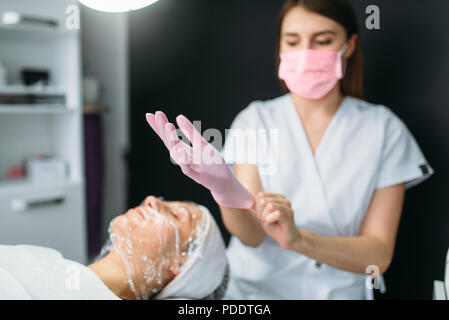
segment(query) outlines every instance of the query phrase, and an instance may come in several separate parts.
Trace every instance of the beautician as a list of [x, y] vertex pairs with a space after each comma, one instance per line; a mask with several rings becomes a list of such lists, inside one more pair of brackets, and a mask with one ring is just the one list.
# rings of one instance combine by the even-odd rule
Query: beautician
[[[223, 152], [225, 162], [233, 164], [234, 174], [227, 169], [226, 164], [191, 164], [187, 161], [195, 155], [195, 137], [199, 135], [185, 116], [178, 116], [177, 121], [180, 128], [192, 142], [192, 148], [178, 141], [175, 129], [162, 112], [147, 115], [147, 120], [171, 151], [171, 155], [186, 175], [208, 188], [219, 205], [226, 228], [233, 235], [228, 249], [231, 277], [226, 299], [372, 299], [372, 290], [366, 289], [367, 275], [377, 270], [381, 276], [391, 264], [406, 189], [420, 183], [434, 173], [414, 138], [402, 121], [387, 107], [362, 101], [362, 56], [356, 17], [348, 0], [287, 0], [280, 14], [276, 56], [279, 60], [279, 76], [286, 91], [286, 95], [267, 101], [255, 101], [242, 111], [233, 122], [231, 129], [278, 129], [277, 152], [268, 157], [276, 170], [266, 175], [267, 160], [259, 156], [253, 162], [246, 155], [258, 155], [258, 144], [235, 145], [245, 140], [228, 136]], [[208, 146], [205, 139], [196, 145]], [[184, 150], [186, 155], [181, 159], [179, 149]], [[221, 159], [218, 152], [212, 156]]]

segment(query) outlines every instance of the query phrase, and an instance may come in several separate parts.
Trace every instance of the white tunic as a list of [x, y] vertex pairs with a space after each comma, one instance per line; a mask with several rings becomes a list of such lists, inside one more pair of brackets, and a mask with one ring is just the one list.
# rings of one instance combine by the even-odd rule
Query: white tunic
[[[360, 234], [360, 229], [373, 194], [376, 189], [403, 183], [409, 188], [421, 182], [434, 173], [427, 162], [414, 138], [402, 121], [388, 107], [372, 104], [350, 96], [346, 97], [338, 109], [327, 129], [314, 156], [301, 121], [297, 113], [290, 94], [272, 100], [254, 102], [238, 114], [230, 129], [257, 129], [261, 129], [272, 130], [267, 144], [269, 148], [263, 148], [263, 141], [244, 143], [235, 137], [239, 134], [231, 130], [227, 137], [223, 152], [226, 163], [249, 163], [258, 165], [263, 191], [283, 194], [292, 204], [296, 226], [327, 236], [356, 236]], [[232, 237], [227, 253], [231, 270], [231, 279], [226, 298], [232, 299], [368, 299], [365, 282], [367, 275], [348, 272], [323, 264], [319, 265], [313, 260], [301, 254], [281, 248], [275, 240], [268, 236], [257, 249], [243, 245], [238, 238]]]

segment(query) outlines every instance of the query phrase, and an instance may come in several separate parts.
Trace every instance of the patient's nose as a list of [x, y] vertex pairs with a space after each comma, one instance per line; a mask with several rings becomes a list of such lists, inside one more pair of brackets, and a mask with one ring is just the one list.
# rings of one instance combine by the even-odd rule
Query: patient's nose
[[154, 202], [157, 198], [153, 196], [147, 196], [144, 201], [144, 205], [149, 206], [153, 203], [154, 203]]
[[153, 196], [149, 196], [145, 199], [144, 204], [145, 205], [150, 207], [150, 208], [159, 212], [163, 211], [165, 209], [166, 205], [163, 201]]

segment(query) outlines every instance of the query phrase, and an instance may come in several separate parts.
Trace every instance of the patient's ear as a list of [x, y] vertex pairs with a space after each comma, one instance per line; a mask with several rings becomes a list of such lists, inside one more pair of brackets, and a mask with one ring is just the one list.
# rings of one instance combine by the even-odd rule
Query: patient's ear
[[180, 262], [178, 263], [174, 263], [170, 266], [170, 270], [175, 276], [179, 274], [180, 270], [182, 265], [187, 261], [188, 257], [186, 254], [185, 256], [181, 256]]

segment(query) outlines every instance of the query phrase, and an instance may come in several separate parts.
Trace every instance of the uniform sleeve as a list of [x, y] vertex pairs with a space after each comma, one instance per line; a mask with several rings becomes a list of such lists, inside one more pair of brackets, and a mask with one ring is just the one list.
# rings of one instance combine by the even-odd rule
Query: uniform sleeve
[[389, 109], [385, 108], [386, 113], [385, 124], [385, 133], [382, 154], [382, 159], [377, 184], [377, 188], [382, 188], [398, 184], [405, 183], [407, 189], [412, 187], [424, 181], [434, 173], [433, 169], [426, 160], [418, 144], [404, 123]]
[[252, 102], [249, 106], [239, 113], [232, 123], [231, 128], [227, 130], [224, 146], [222, 150], [222, 154], [224, 159], [227, 164], [232, 164], [236, 163], [243, 164], [252, 164], [257, 165], [257, 156], [256, 152], [257, 136], [257, 130], [259, 126], [259, 116], [257, 112], [257, 108], [258, 102]]

